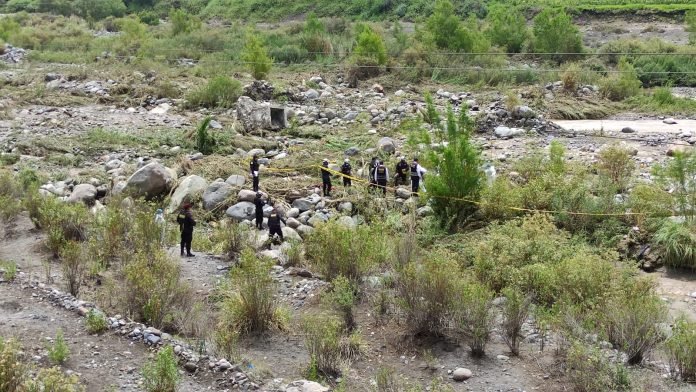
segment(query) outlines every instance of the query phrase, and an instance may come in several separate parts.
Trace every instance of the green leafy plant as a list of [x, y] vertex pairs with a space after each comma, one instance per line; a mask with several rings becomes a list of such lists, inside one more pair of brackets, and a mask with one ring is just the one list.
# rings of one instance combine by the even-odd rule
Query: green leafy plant
[[18, 342], [12, 339], [6, 340], [0, 337], [0, 390], [10, 392], [21, 391], [22, 385], [25, 379], [27, 370], [27, 366], [23, 363], [21, 353], [21, 348]]
[[16, 278], [17, 272], [17, 265], [15, 262], [9, 261], [0, 261], [0, 270], [2, 270], [3, 274], [3, 278], [7, 281], [12, 281]]
[[321, 315], [304, 318], [302, 325], [302, 329], [305, 335], [305, 345], [309, 353], [310, 362], [305, 372], [307, 377], [313, 379], [317, 380], [321, 377], [334, 377], [339, 375], [345, 360], [342, 355], [341, 339], [342, 333], [342, 323], [338, 318]]
[[488, 24], [488, 28], [486, 32], [493, 44], [505, 49], [509, 53], [520, 53], [529, 37], [529, 33], [524, 14], [518, 10], [510, 9], [510, 7], [501, 5], [494, 5], [489, 8], [487, 18]]
[[619, 101], [638, 95], [642, 84], [638, 78], [638, 74], [633, 65], [624, 59], [622, 59], [618, 65], [619, 74], [617, 75], [606, 77], [600, 81], [600, 93], [605, 97], [613, 101]]
[[177, 366], [177, 362], [172, 346], [166, 346], [158, 352], [155, 359], [151, 362], [145, 365], [142, 371], [145, 391], [149, 392], [175, 392], [180, 379]]
[[666, 219], [654, 235], [654, 239], [662, 251], [664, 263], [669, 266], [677, 268], [683, 268], [696, 269], [696, 229], [694, 229], [694, 225], [677, 222]]
[[186, 96], [187, 103], [191, 107], [196, 107], [200, 106], [208, 108], [227, 108], [232, 107], [242, 93], [242, 88], [241, 83], [226, 76], [217, 76], [208, 81], [206, 85], [194, 90]]
[[100, 333], [104, 331], [108, 328], [106, 316], [101, 312], [91, 308], [89, 312], [88, 312], [85, 320], [88, 332], [92, 334], [96, 334]]
[[357, 289], [348, 279], [342, 276], [339, 276], [331, 282], [332, 287], [330, 291], [325, 294], [325, 301], [342, 316], [345, 328], [348, 330], [353, 330], [355, 326], [355, 321], [353, 313], [353, 310], [357, 300], [356, 293]]
[[61, 265], [64, 278], [66, 282], [68, 290], [73, 296], [77, 296], [79, 293], [83, 278], [87, 268], [86, 267], [85, 258], [82, 253], [82, 248], [80, 244], [74, 241], [69, 241], [62, 245], [60, 252]]
[[181, 34], [191, 33], [193, 31], [200, 29], [202, 24], [201, 20], [197, 16], [189, 14], [183, 10], [179, 9], [172, 9], [169, 14], [169, 18], [171, 25], [171, 35], [174, 36]]
[[489, 340], [494, 324], [494, 316], [492, 312], [492, 302], [494, 298], [494, 293], [485, 286], [476, 282], [472, 282], [465, 285], [461, 290], [461, 302], [454, 311], [454, 316], [453, 327], [456, 337], [461, 334], [465, 336], [473, 356], [478, 357], [482, 357], [485, 353], [485, 347]]
[[268, 55], [268, 51], [259, 38], [257, 34], [250, 32], [246, 34], [244, 46], [241, 54], [241, 58], [246, 64], [251, 71], [254, 78], [258, 80], [266, 78], [272, 67], [273, 60]]
[[360, 24], [356, 29], [358, 33], [356, 41], [356, 45], [353, 51], [354, 56], [373, 59], [377, 64], [382, 65], [386, 64], [387, 60], [387, 50], [383, 38], [378, 33], [368, 26]]
[[580, 53], [583, 51], [582, 40], [579, 30], [573, 23], [570, 17], [564, 11], [550, 8], [546, 8], [534, 18], [533, 32], [534, 34], [533, 47], [536, 52], [555, 54], [551, 57], [557, 61], [560, 62], [574, 57], [573, 53]]
[[635, 165], [631, 157], [630, 152], [626, 148], [618, 146], [610, 146], [601, 150], [599, 156], [598, 168], [601, 173], [608, 178], [618, 193], [624, 191], [628, 188]]
[[669, 359], [670, 372], [673, 378], [682, 380], [688, 382], [692, 382], [696, 381], [696, 322], [690, 321], [682, 316], [674, 323], [672, 330], [672, 334], [665, 343], [665, 346]]
[[64, 338], [63, 332], [60, 328], [56, 334], [53, 344], [48, 348], [48, 357], [52, 363], [57, 364], [63, 364], [68, 358], [70, 354], [70, 351]]
[[594, 347], [591, 347], [576, 341], [572, 345], [568, 351], [566, 362], [566, 373], [575, 391], [582, 392], [590, 392], [606, 390], [619, 391], [630, 389], [630, 379], [627, 372], [623, 366], [611, 364], [601, 351]]
[[196, 129], [196, 142], [197, 150], [202, 153], [207, 155], [213, 152], [217, 143], [215, 137], [209, 133], [209, 125], [213, 118], [207, 116]]

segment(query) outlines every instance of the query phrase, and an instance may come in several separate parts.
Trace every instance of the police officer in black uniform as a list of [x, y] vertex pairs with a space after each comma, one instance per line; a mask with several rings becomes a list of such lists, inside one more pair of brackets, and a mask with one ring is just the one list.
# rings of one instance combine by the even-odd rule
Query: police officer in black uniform
[[375, 169], [374, 175], [377, 186], [382, 189], [384, 195], [386, 195], [387, 183], [389, 176], [388, 170], [385, 165], [383, 161], [380, 161]]
[[262, 230], [263, 228], [262, 223], [263, 225], [263, 207], [267, 204], [262, 198], [262, 194], [258, 191], [254, 200], [255, 210], [255, 223], [258, 230]]
[[187, 203], [183, 207], [177, 217], [177, 222], [180, 226], [181, 236], [181, 254], [182, 258], [185, 254], [186, 250], [186, 257], [192, 257], [196, 256], [191, 253], [191, 245], [193, 234], [193, 229], [196, 224], [191, 212], [191, 204]]
[[348, 158], [347, 157], [344, 161], [343, 165], [341, 167], [341, 173], [345, 175], [343, 178], [343, 183], [344, 187], [350, 187], [352, 184], [351, 180], [352, 179], [347, 176], [351, 176], [352, 171], [352, 167], [350, 163]]
[[253, 190], [254, 192], [258, 192], [259, 188], [259, 164], [257, 155], [254, 155], [250, 163], [250, 171], [253, 181]]
[[322, 191], [324, 197], [330, 197], [331, 187], [332, 189], [331, 178], [331, 173], [328, 169], [329, 161], [324, 158], [321, 170], [322, 184]]
[[280, 215], [276, 208], [274, 208], [270, 215], [268, 219], [269, 233], [269, 239], [273, 239], [276, 234], [280, 237], [281, 242], [284, 241], [281, 225], [281, 221], [284, 225], [286, 222]]
[[397, 164], [396, 164], [395, 186], [401, 185], [405, 185], [408, 183], [409, 169], [409, 165], [404, 157], [402, 156]]

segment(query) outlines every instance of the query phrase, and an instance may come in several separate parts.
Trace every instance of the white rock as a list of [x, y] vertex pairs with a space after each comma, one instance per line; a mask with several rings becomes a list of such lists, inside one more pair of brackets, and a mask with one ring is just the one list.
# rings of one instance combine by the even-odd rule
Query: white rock
[[452, 374], [453, 376], [453, 380], [459, 382], [464, 381], [472, 377], [472, 371], [466, 368], [456, 368]]

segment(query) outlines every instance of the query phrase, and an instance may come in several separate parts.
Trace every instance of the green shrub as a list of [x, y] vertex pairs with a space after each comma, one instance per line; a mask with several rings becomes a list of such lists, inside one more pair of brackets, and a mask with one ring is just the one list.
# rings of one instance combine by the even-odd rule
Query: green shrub
[[9, 281], [13, 281], [15, 278], [17, 274], [17, 265], [15, 262], [9, 261], [0, 261], [0, 270], [3, 272], [3, 276], [4, 280]]
[[696, 44], [696, 10], [692, 10], [687, 12], [686, 11], [685, 20], [687, 26], [687, 30], [689, 33], [689, 43], [693, 45]]
[[88, 332], [92, 334], [97, 334], [102, 332], [108, 329], [107, 320], [105, 315], [101, 312], [91, 308], [89, 312], [88, 312], [85, 320]]
[[77, 14], [86, 19], [91, 20], [99, 20], [110, 16], [115, 17], [120, 17], [124, 15], [126, 11], [126, 6], [122, 0], [76, 0], [74, 3], [74, 8]]
[[486, 38], [479, 32], [476, 23], [469, 21], [466, 26], [462, 23], [454, 10], [454, 6], [450, 0], [438, 0], [435, 4], [432, 15], [426, 21], [426, 28], [429, 35], [426, 39], [430, 41], [438, 48], [443, 49], [447, 49], [460, 52], [483, 52], [487, 51], [489, 44]]
[[533, 32], [534, 34], [533, 47], [535, 52], [554, 54], [548, 58], [554, 59], [559, 62], [573, 58], [574, 56], [568, 53], [581, 53], [583, 50], [581, 34], [578, 29], [573, 23], [571, 18], [564, 11], [555, 10], [551, 8], [546, 8], [534, 18]]
[[629, 285], [627, 290], [618, 293], [605, 309], [603, 313], [606, 318], [607, 337], [610, 342], [627, 354], [629, 364], [640, 364], [656, 345], [663, 339], [659, 325], [667, 320], [667, 309], [663, 302], [654, 292], [653, 285], [646, 281], [640, 281]]
[[305, 255], [311, 266], [315, 268], [325, 279], [332, 280], [340, 276], [344, 276], [354, 283], [359, 284], [363, 278], [376, 267], [385, 263], [388, 259], [389, 249], [384, 237], [380, 232], [380, 228], [373, 226], [360, 226], [355, 229], [350, 229], [334, 222], [330, 222], [318, 226], [305, 241]]
[[68, 358], [70, 354], [70, 350], [66, 343], [63, 334], [63, 332], [60, 328], [57, 333], [53, 343], [48, 349], [48, 357], [52, 363], [57, 364], [63, 364]]
[[189, 107], [196, 107], [200, 106], [208, 108], [228, 108], [233, 106], [242, 93], [242, 88], [241, 83], [225, 76], [217, 76], [209, 81], [206, 85], [199, 88], [193, 91], [186, 96]]
[[613, 101], [620, 101], [634, 96], [639, 94], [641, 86], [641, 82], [638, 78], [635, 68], [625, 60], [620, 60], [618, 67], [619, 74], [605, 78], [600, 81], [600, 91], [603, 96]]
[[207, 155], [213, 152], [216, 145], [216, 141], [213, 135], [210, 134], [208, 130], [212, 119], [209, 115], [199, 125], [196, 130], [196, 142], [197, 150], [202, 153]]
[[163, 328], [172, 323], [174, 313], [179, 303], [190, 294], [190, 288], [180, 281], [180, 266], [178, 260], [170, 259], [162, 249], [148, 253], [139, 252], [132, 256], [132, 260], [123, 268], [124, 280], [124, 291], [123, 305], [130, 314], [134, 315], [136, 319], [141, 320], [158, 328]]
[[367, 25], [358, 25], [362, 26], [356, 40], [356, 45], [353, 51], [353, 55], [359, 58], [370, 58], [380, 65], [385, 65], [387, 61], [387, 50], [383, 38], [375, 31]]
[[285, 45], [281, 47], [275, 47], [270, 49], [270, 57], [274, 59], [277, 62], [287, 64], [295, 64], [303, 62], [310, 57], [310, 55], [307, 49], [298, 45]]
[[696, 382], [696, 322], [690, 321], [682, 316], [674, 324], [672, 328], [672, 334], [666, 341], [665, 346], [669, 360], [670, 372], [673, 378], [682, 380], [686, 382]]
[[652, 98], [661, 106], [671, 105], [675, 103], [675, 98], [672, 94], [670, 87], [663, 87], [661, 88], [656, 88], [653, 92]]
[[568, 352], [566, 360], [566, 373], [574, 390], [580, 392], [613, 391], [630, 390], [630, 382], [627, 371], [623, 366], [611, 364], [601, 351], [596, 348], [588, 346], [579, 342], [574, 342]]
[[279, 306], [274, 296], [276, 288], [275, 283], [270, 275], [271, 265], [266, 260], [258, 259], [251, 250], [246, 250], [242, 253], [239, 267], [231, 271], [229, 281], [229, 287], [223, 290], [223, 299], [218, 329], [228, 329], [236, 331], [243, 335], [255, 333], [262, 333], [274, 327], [281, 329], [285, 328], [286, 319], [283, 311]]
[[519, 346], [521, 335], [521, 330], [523, 325], [526, 321], [529, 314], [532, 301], [532, 296], [523, 293], [518, 288], [505, 288], [502, 292], [505, 298], [502, 311], [502, 335], [504, 340], [514, 355], [519, 355]]
[[[15, 163], [19, 162], [20, 158], [21, 157], [17, 154], [9, 153], [0, 153], [0, 165], [6, 166], [10, 166], [15, 164]], [[2, 40], [0, 41], [0, 48], [3, 44]]]
[[342, 332], [342, 322], [335, 318], [322, 315], [318, 315], [305, 318], [302, 322], [302, 329], [305, 335], [304, 339], [309, 355], [309, 365], [305, 371], [306, 377], [316, 380], [322, 378], [334, 377], [338, 376], [346, 360], [342, 354], [342, 346], [341, 342]]
[[155, 360], [145, 365], [142, 370], [144, 389], [148, 392], [176, 392], [180, 377], [178, 372], [176, 356], [171, 346], [166, 346], [157, 353]]
[[35, 391], [66, 392], [83, 392], [87, 389], [79, 384], [79, 380], [76, 374], [67, 375], [62, 372], [60, 368], [56, 367], [40, 369], [34, 378], [26, 383], [26, 390], [31, 392]]
[[82, 248], [80, 244], [74, 241], [68, 241], [60, 248], [60, 256], [63, 275], [67, 285], [68, 292], [76, 297], [78, 296], [82, 282], [83, 277], [86, 271], [86, 265], [85, 258], [82, 253]]
[[465, 285], [462, 290], [461, 296], [461, 300], [454, 311], [454, 330], [456, 336], [463, 335], [466, 339], [471, 351], [472, 356], [477, 357], [482, 357], [485, 353], [485, 347], [490, 337], [494, 324], [494, 315], [492, 311], [492, 302], [494, 298], [494, 293], [485, 286], [481, 284], [472, 282]]
[[671, 267], [680, 268], [688, 268], [696, 271], [696, 231], [693, 225], [667, 220], [661, 226], [654, 236], [654, 240], [662, 251], [662, 258], [665, 264]]
[[348, 330], [353, 330], [355, 326], [355, 322], [353, 312], [357, 299], [356, 293], [357, 289], [348, 279], [342, 276], [339, 276], [331, 282], [331, 290], [325, 294], [324, 300], [336, 311], [342, 316], [345, 328]]
[[486, 32], [490, 39], [492, 44], [499, 46], [509, 53], [520, 53], [529, 37], [529, 33], [526, 20], [523, 13], [518, 10], [510, 9], [510, 7], [501, 5], [494, 5], [489, 7], [487, 16], [488, 28]]
[[266, 78], [271, 70], [273, 61], [268, 55], [268, 51], [256, 34], [250, 32], [246, 34], [244, 46], [241, 55], [241, 60], [246, 63], [254, 78], [258, 80]]
[[672, 188], [672, 192], [676, 205], [676, 212], [680, 215], [685, 217], [687, 221], [694, 222], [696, 217], [696, 203], [693, 202], [696, 198], [696, 153], [676, 152], [672, 160], [663, 165], [655, 165], [654, 171], [658, 184], [664, 187], [665, 189]]
[[202, 22], [197, 16], [191, 15], [180, 9], [172, 9], [169, 14], [169, 18], [171, 25], [171, 35], [176, 36], [180, 34], [185, 34], [190, 33], [201, 28]]
[[447, 145], [440, 154], [435, 151], [429, 153], [430, 160], [439, 170], [439, 176], [426, 176], [426, 182], [432, 208], [442, 227], [453, 230], [465, 223], [478, 209], [478, 205], [474, 203], [479, 200], [484, 175], [481, 169], [481, 154], [477, 147], [470, 141], [471, 122], [466, 115], [466, 111], [462, 109], [459, 121], [454, 121], [454, 115], [450, 107], [447, 116]]
[[617, 192], [622, 192], [628, 189], [633, 171], [635, 168], [635, 164], [632, 159], [629, 150], [624, 147], [618, 146], [610, 146], [601, 150], [598, 157], [598, 168], [600, 173], [607, 177]]
[[395, 286], [397, 294], [394, 299], [405, 322], [406, 327], [413, 336], [421, 335], [440, 336], [445, 334], [449, 324], [452, 310], [460, 307], [457, 303], [459, 294], [462, 284], [457, 263], [445, 256], [434, 254], [423, 255], [423, 262], [412, 262], [406, 265], [397, 272]]
[[14, 339], [6, 340], [0, 337], [0, 391], [18, 392], [23, 390], [22, 386], [26, 377], [27, 367], [22, 360], [22, 351], [20, 346]]

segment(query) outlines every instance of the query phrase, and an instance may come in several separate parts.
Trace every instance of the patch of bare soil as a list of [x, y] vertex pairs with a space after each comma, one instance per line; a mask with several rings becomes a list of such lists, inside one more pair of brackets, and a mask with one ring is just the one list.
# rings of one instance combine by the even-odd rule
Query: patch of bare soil
[[582, 34], [584, 43], [587, 47], [597, 48], [611, 41], [619, 39], [632, 39], [647, 40], [653, 38], [657, 38], [667, 42], [682, 45], [688, 44], [688, 33], [685, 29], [685, 25], [674, 18], [669, 18], [653, 15], [637, 15], [632, 17], [627, 15], [614, 16], [608, 15], [604, 16], [584, 16], [576, 20]]
[[658, 291], [669, 303], [670, 312], [673, 317], [677, 317], [682, 314], [696, 322], [696, 273], [688, 271], [670, 269], [663, 267], [657, 273]]

